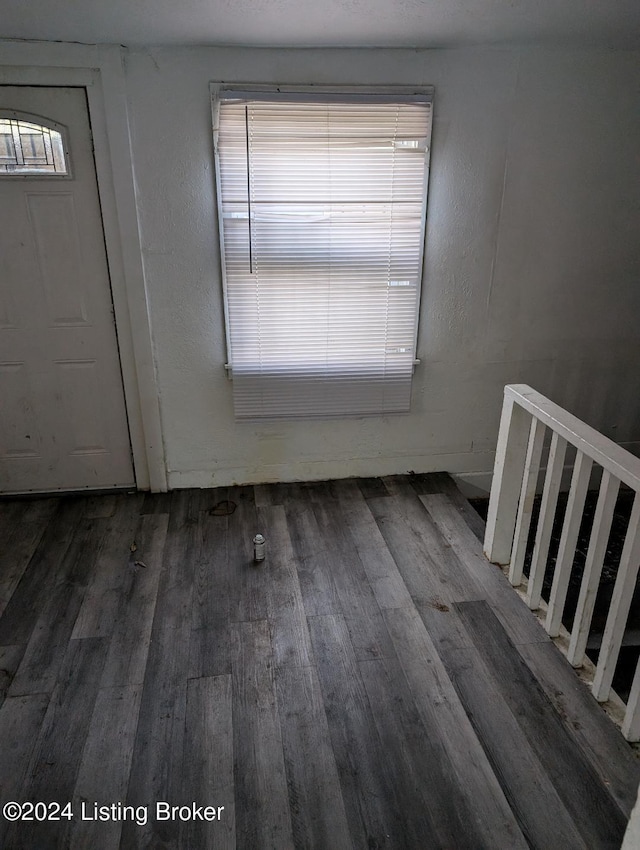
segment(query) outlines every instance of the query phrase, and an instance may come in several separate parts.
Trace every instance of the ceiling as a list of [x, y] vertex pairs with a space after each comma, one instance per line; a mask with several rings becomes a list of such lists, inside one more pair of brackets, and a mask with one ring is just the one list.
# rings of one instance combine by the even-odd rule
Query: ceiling
[[640, 48], [640, 0], [26, 0], [2, 0], [0, 37], [7, 39], [34, 39], [134, 45], [193, 45], [200, 44], [299, 47], [451, 47], [471, 45], [517, 45], [535, 44]]

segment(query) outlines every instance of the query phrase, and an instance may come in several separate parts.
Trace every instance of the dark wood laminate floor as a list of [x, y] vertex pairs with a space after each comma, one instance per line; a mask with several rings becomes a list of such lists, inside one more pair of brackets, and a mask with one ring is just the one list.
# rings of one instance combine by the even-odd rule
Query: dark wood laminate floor
[[[636, 757], [498, 571], [481, 557], [479, 521], [445, 475], [433, 475], [166, 493], [0, 501], [0, 802], [72, 804], [59, 820], [38, 821], [57, 812], [55, 805], [33, 810], [34, 819], [11, 823], [0, 816], [0, 847], [9, 850], [144, 848], [186, 850], [205, 848], [353, 850], [481, 850], [618, 849], [640, 776]], [[260, 567], [252, 563], [252, 538], [258, 530], [267, 537], [267, 558]], [[186, 807], [168, 819], [163, 804]]]

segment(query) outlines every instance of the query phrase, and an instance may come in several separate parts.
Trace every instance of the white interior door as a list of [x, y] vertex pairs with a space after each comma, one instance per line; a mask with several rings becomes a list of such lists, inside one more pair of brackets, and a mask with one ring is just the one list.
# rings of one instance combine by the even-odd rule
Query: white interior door
[[[50, 491], [134, 486], [133, 468], [85, 89], [79, 88], [0, 86], [0, 492]], [[56, 135], [38, 134], [38, 123], [60, 132], [63, 145], [56, 149]], [[63, 149], [68, 174], [59, 174]], [[45, 159], [59, 172], [35, 170], [46, 168]]]

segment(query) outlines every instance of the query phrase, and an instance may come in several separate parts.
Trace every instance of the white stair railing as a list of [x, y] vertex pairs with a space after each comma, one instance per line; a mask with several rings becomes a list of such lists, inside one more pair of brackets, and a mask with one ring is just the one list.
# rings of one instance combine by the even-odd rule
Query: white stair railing
[[[532, 610], [539, 610], [551, 535], [565, 463], [567, 445], [576, 448], [569, 493], [544, 625], [548, 634], [555, 639], [561, 632], [563, 615], [586, 496], [594, 465], [603, 471], [576, 611], [566, 655], [575, 668], [585, 663], [586, 647], [620, 482], [635, 492], [634, 499], [591, 690], [598, 701], [605, 702], [612, 696], [612, 682], [622, 643], [640, 563], [640, 460], [527, 385], [507, 385], [505, 389], [484, 543], [485, 554], [491, 562], [509, 566], [509, 580], [516, 587], [523, 583], [523, 569], [545, 434], [551, 431], [551, 440], [525, 600]], [[640, 666], [639, 662], [625, 709], [622, 730], [627, 740], [640, 741]]]

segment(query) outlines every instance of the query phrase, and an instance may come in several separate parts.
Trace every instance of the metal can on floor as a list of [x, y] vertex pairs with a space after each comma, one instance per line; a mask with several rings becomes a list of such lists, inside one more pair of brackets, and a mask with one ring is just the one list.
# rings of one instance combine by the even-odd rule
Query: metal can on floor
[[266, 544], [264, 536], [261, 534], [256, 534], [253, 540], [254, 548], [254, 562], [262, 562], [265, 558], [265, 546]]

